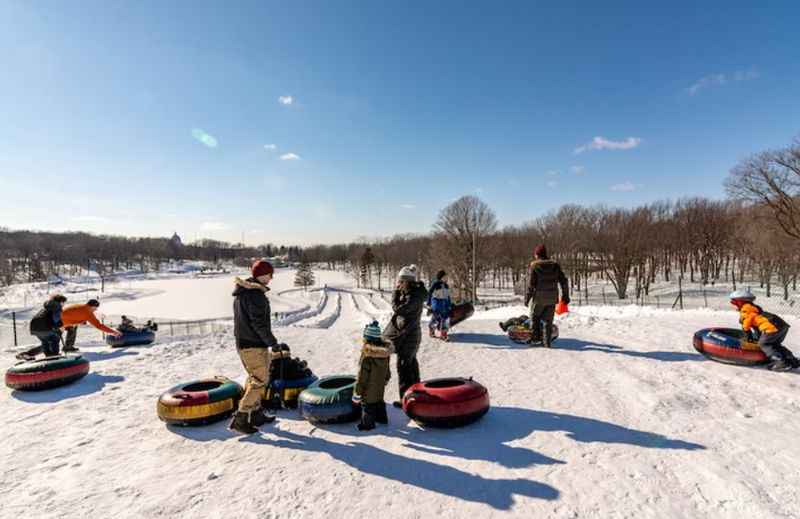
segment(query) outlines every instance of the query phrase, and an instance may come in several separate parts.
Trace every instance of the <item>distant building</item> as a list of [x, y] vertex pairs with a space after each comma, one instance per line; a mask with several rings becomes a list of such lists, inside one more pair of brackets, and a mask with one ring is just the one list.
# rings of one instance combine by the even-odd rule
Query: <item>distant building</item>
[[178, 248], [182, 247], [183, 245], [182, 241], [179, 235], [175, 232], [169, 241], [171, 246]]

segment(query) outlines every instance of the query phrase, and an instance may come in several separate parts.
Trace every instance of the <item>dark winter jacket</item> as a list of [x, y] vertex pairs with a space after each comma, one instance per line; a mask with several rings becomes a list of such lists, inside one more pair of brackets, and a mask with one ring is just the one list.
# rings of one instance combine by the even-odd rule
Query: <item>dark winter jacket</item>
[[411, 282], [407, 291], [396, 289], [393, 294], [392, 305], [394, 313], [384, 331], [383, 338], [393, 343], [396, 352], [401, 355], [408, 351], [415, 350], [419, 346], [421, 339], [421, 314], [427, 298], [427, 291], [422, 282]]
[[558, 263], [549, 259], [537, 259], [530, 264], [529, 279], [529, 283], [526, 295], [525, 305], [528, 306], [530, 301], [533, 300], [534, 304], [545, 305], [554, 305], [558, 302], [559, 296], [558, 290], [559, 284], [561, 289], [561, 298], [568, 301], [569, 297], [569, 292], [567, 279]]
[[62, 304], [54, 300], [48, 300], [40, 311], [34, 316], [30, 322], [30, 333], [36, 333], [57, 332], [63, 325], [61, 318], [62, 310]]
[[234, 315], [234, 334], [236, 338], [237, 349], [256, 348], [271, 348], [279, 343], [271, 331], [270, 303], [265, 293], [270, 290], [252, 278], [245, 280], [236, 277], [236, 287], [233, 293], [234, 299], [233, 307]]
[[433, 312], [446, 317], [449, 316], [452, 306], [450, 297], [448, 284], [442, 280], [437, 280], [432, 283], [428, 296], [428, 304]]

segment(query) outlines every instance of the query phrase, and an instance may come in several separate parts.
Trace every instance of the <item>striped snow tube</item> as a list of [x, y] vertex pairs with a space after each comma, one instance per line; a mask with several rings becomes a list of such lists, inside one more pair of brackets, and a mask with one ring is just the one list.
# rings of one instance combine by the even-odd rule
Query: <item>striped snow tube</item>
[[301, 415], [309, 421], [321, 423], [341, 423], [354, 421], [360, 418], [361, 407], [352, 401], [356, 381], [356, 377], [351, 375], [334, 375], [317, 380], [302, 392], [299, 397], [299, 406]]
[[113, 348], [120, 347], [124, 347], [142, 345], [148, 345], [154, 342], [155, 338], [155, 332], [149, 329], [145, 329], [145, 330], [126, 332], [125, 331], [121, 337], [116, 337], [112, 335], [106, 335], [106, 343]]
[[84, 377], [89, 373], [90, 365], [89, 361], [80, 355], [65, 355], [23, 362], [10, 367], [5, 374], [5, 383], [8, 388], [19, 390], [43, 390], [69, 384]]
[[169, 424], [188, 426], [210, 424], [225, 418], [234, 412], [243, 393], [242, 387], [237, 383], [224, 377], [211, 378], [198, 380], [178, 385], [168, 390], [159, 397], [157, 404], [157, 413], [160, 419]]
[[[514, 342], [522, 344], [526, 344], [530, 340], [532, 332], [530, 328], [520, 325], [510, 326], [507, 331], [508, 337]], [[559, 336], [559, 331], [558, 326], [554, 324], [552, 333], [551, 342], [556, 340]]]
[[709, 359], [724, 363], [748, 366], [762, 365], [768, 363], [769, 359], [760, 348], [756, 342], [746, 340], [746, 333], [739, 329], [723, 328], [710, 328], [697, 331], [694, 335], [693, 340], [694, 349]]
[[440, 378], [418, 383], [410, 387], [406, 392], [403, 399], [403, 409], [410, 418], [421, 424], [437, 427], [456, 427], [468, 424], [478, 420], [489, 410], [490, 402], [488, 391], [486, 387], [471, 379], [456, 377], [458, 378]]
[[288, 408], [296, 408], [298, 404], [299, 395], [308, 387], [319, 379], [314, 375], [310, 375], [305, 377], [294, 379], [279, 379], [271, 381], [270, 385], [267, 391], [266, 401], [271, 401], [274, 399], [282, 399], [284, 405]]
[[474, 305], [470, 302], [454, 305], [451, 309], [449, 317], [450, 321], [450, 326], [454, 326], [459, 323], [465, 320], [473, 315], [475, 310]]

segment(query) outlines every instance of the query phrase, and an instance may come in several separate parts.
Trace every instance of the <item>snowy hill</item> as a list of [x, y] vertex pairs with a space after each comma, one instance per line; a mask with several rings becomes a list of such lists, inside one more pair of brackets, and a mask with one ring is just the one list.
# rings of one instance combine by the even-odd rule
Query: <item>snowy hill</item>
[[[391, 407], [389, 424], [367, 434], [357, 432], [353, 424], [316, 427], [290, 411], [280, 411], [278, 421], [250, 438], [232, 435], [224, 423], [198, 428], [166, 427], [155, 415], [158, 394], [178, 383], [210, 375], [225, 375], [244, 382], [230, 329], [202, 335], [162, 337], [152, 347], [111, 350], [98, 342], [79, 342], [94, 335], [82, 329], [78, 342], [92, 364], [92, 373], [74, 385], [39, 393], [0, 391], [0, 419], [5, 437], [0, 446], [0, 516], [65, 517], [418, 517], [689, 518], [796, 517], [800, 506], [800, 400], [798, 375], [728, 366], [707, 361], [692, 350], [691, 335], [697, 329], [714, 325], [736, 325], [736, 313], [699, 310], [681, 312], [633, 307], [584, 307], [558, 319], [562, 337], [551, 350], [524, 348], [507, 340], [497, 327], [498, 320], [524, 312], [521, 306], [480, 312], [454, 329], [451, 344], [424, 338], [419, 355], [422, 377], [473, 376], [489, 388], [493, 408], [479, 423], [456, 430], [424, 430]], [[327, 291], [273, 293], [308, 313], [275, 331], [319, 375], [356, 372], [361, 327], [372, 317], [385, 318], [389, 309], [383, 300], [340, 282]], [[12, 350], [0, 353], [3, 370], [14, 363]], [[397, 384], [394, 368], [386, 399], [396, 398]], [[800, 336], [792, 329], [788, 345], [800, 344]]]

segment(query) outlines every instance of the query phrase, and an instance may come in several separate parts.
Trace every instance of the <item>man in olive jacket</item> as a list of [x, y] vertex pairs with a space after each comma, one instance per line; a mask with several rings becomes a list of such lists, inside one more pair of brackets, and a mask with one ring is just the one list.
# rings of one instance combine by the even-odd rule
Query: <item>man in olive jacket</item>
[[402, 268], [398, 276], [398, 282], [392, 300], [393, 314], [383, 334], [384, 339], [392, 343], [397, 355], [397, 366], [400, 400], [392, 403], [396, 407], [402, 407], [402, 399], [406, 390], [420, 380], [419, 366], [416, 357], [421, 340], [421, 315], [427, 299], [427, 290], [422, 282], [417, 281], [417, 268], [414, 264]]
[[272, 348], [281, 348], [271, 329], [270, 304], [266, 294], [274, 272], [272, 265], [268, 261], [260, 260], [254, 263], [251, 270], [252, 277], [246, 280], [235, 278], [236, 287], [233, 293], [234, 329], [237, 351], [248, 376], [244, 393], [239, 403], [239, 407], [230, 424], [229, 429], [246, 434], [256, 433], [260, 426], [275, 420], [275, 415], [264, 415], [261, 403], [269, 383], [269, 370], [272, 357]]
[[[530, 263], [529, 283], [526, 295], [525, 305], [529, 306], [531, 327], [532, 332], [531, 343], [541, 341], [544, 347], [550, 347], [555, 309], [559, 294], [558, 289], [561, 288], [561, 300], [568, 304], [570, 300], [567, 279], [558, 263], [548, 258], [546, 247], [542, 243], [534, 249], [534, 260]], [[544, 321], [544, 335], [542, 338], [542, 325]]]

